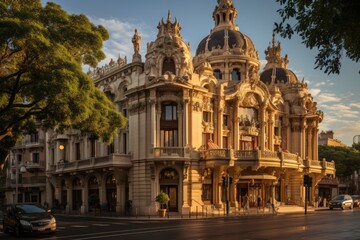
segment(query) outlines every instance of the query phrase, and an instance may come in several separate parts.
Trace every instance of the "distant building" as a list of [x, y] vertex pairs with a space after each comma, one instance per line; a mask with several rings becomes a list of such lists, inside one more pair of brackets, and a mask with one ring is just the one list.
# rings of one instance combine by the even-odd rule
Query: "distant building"
[[347, 145], [343, 143], [339, 140], [335, 138], [334, 137], [334, 133], [331, 129], [330, 131], [325, 131], [327, 132], [322, 131], [318, 136], [318, 143], [319, 145], [343, 147], [347, 147]]

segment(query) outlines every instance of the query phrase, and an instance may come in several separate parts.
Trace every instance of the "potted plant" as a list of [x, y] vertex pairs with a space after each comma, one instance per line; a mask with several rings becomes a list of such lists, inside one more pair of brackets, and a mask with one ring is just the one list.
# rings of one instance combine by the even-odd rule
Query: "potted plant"
[[167, 193], [161, 191], [157, 196], [156, 195], [155, 201], [159, 203], [159, 216], [161, 217], [165, 217], [168, 203], [170, 200], [170, 199]]

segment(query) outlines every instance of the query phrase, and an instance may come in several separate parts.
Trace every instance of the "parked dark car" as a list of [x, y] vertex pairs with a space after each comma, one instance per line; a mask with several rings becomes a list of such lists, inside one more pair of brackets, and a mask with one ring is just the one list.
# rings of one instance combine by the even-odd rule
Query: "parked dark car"
[[359, 207], [360, 205], [360, 195], [351, 195], [351, 196], [353, 200], [353, 206], [355, 207]]
[[353, 200], [350, 195], [338, 195], [330, 201], [329, 205], [329, 209], [332, 210], [334, 208], [341, 208], [343, 210], [348, 207], [348, 208], [352, 209], [353, 207]]
[[4, 233], [8, 233], [12, 230], [18, 237], [25, 233], [40, 233], [44, 232], [51, 233], [55, 233], [56, 229], [56, 220], [49, 210], [45, 209], [39, 205], [35, 204], [12, 204], [5, 207], [3, 222], [3, 229]]

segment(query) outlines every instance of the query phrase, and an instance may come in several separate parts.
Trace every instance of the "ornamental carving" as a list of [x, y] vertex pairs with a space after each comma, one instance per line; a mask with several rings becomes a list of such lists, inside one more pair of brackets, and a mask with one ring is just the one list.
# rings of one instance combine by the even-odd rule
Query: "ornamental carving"
[[244, 98], [242, 102], [242, 106], [247, 107], [256, 107], [260, 105], [255, 94], [251, 93], [247, 94]]

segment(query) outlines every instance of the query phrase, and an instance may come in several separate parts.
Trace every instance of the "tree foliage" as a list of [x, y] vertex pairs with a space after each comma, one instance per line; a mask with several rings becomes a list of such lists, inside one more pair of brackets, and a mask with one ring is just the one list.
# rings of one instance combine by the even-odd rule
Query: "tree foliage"
[[35, 122], [40, 122], [42, 126], [54, 128], [60, 131], [69, 128], [75, 128], [87, 133], [100, 137], [105, 141], [110, 141], [117, 128], [124, 127], [125, 119], [116, 110], [112, 102], [94, 84], [91, 78], [81, 70], [84, 63], [93, 67], [106, 56], [101, 49], [104, 41], [109, 38], [107, 30], [101, 26], [96, 26], [90, 22], [86, 16], [69, 14], [58, 5], [50, 2], [43, 7], [40, 0], [0, 0], [0, 137], [1, 144], [11, 130], [14, 138], [33, 127]]
[[319, 146], [319, 159], [323, 159], [324, 158], [329, 161], [334, 160], [336, 169], [336, 176], [341, 179], [345, 179], [355, 172], [356, 171], [360, 170], [360, 152], [354, 149], [350, 148], [337, 147], [327, 146]]
[[352, 60], [358, 62], [360, 58], [360, 1], [356, 0], [288, 0], [276, 0], [283, 7], [277, 11], [282, 19], [279, 23], [275, 23], [275, 29], [282, 37], [290, 39], [294, 33], [299, 34], [304, 44], [310, 49], [317, 48], [318, 52], [315, 63], [316, 67], [328, 74], [339, 74], [341, 66], [341, 59], [344, 54]]

